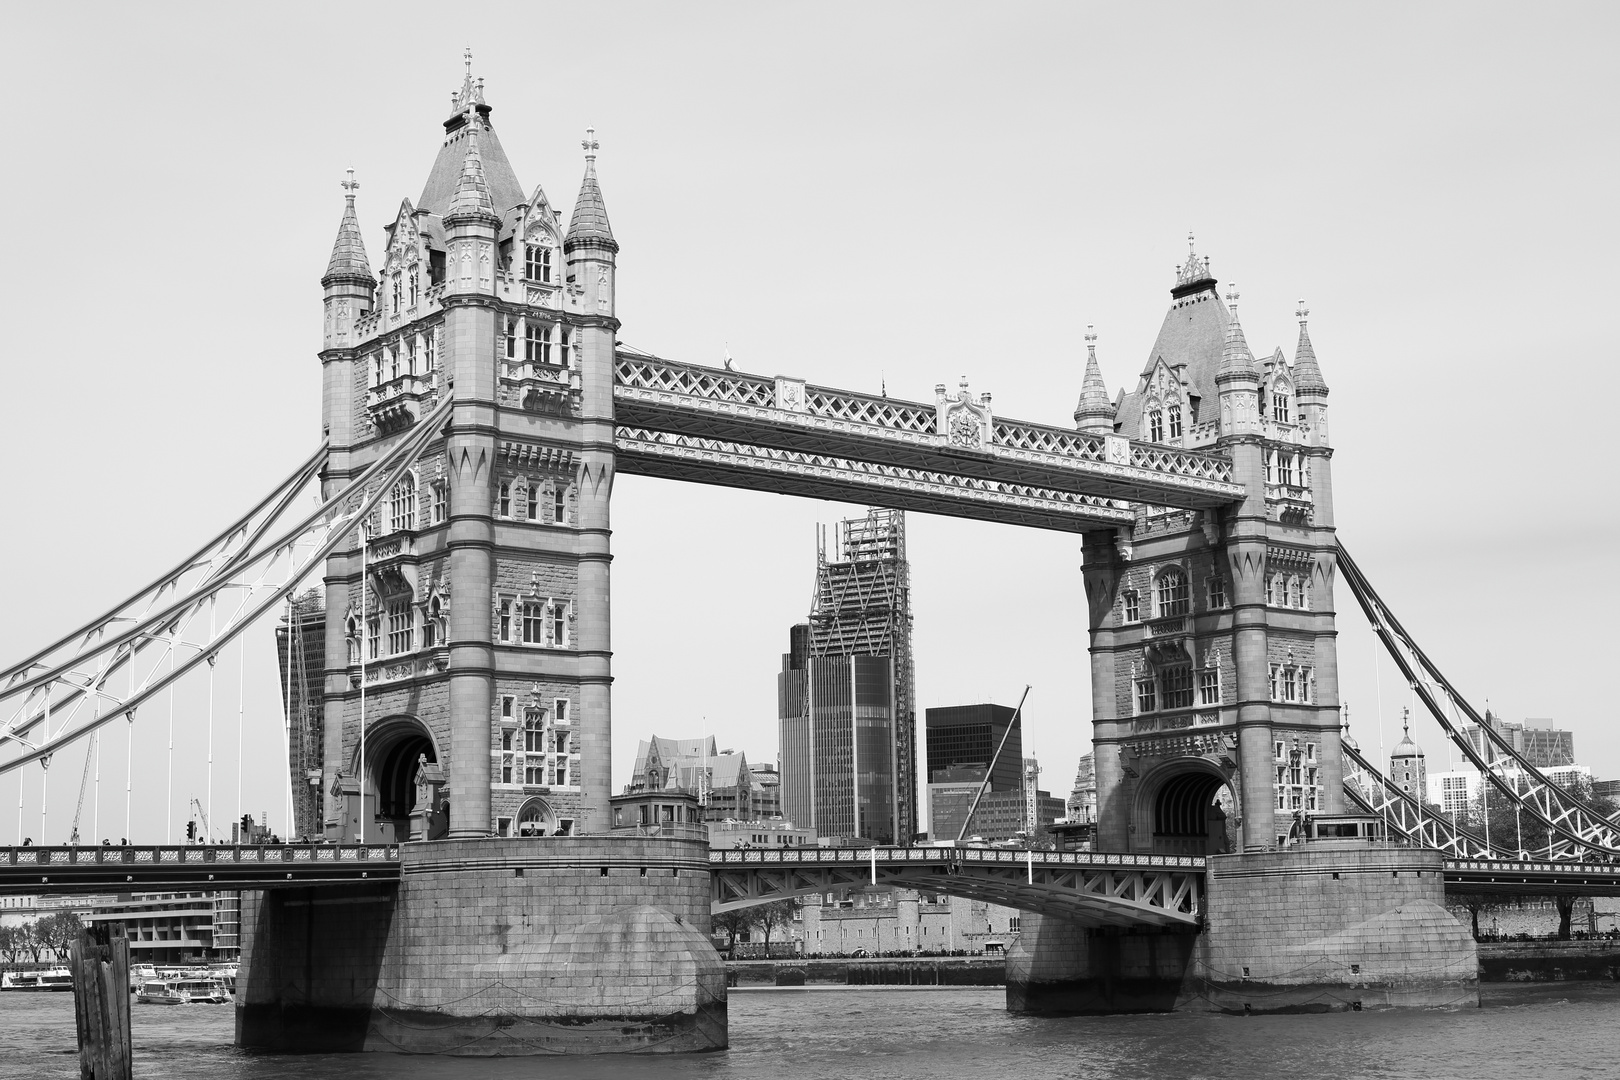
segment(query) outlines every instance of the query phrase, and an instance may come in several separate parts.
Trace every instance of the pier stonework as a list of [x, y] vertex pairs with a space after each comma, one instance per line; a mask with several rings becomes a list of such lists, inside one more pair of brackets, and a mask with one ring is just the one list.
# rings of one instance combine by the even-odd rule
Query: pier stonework
[[236, 1043], [243, 1048], [302, 1051], [387, 1051], [472, 1056], [569, 1053], [701, 1051], [727, 1045], [725, 970], [708, 936], [710, 895], [706, 842], [619, 834], [534, 840], [451, 840], [415, 843], [403, 847], [400, 885], [277, 891], [243, 895], [243, 963], [238, 983]]

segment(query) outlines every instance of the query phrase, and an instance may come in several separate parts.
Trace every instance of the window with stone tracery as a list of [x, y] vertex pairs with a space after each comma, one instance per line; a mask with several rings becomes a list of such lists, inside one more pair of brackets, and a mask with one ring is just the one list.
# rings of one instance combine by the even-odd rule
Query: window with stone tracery
[[396, 315], [402, 310], [402, 296], [403, 290], [401, 276], [397, 271], [392, 277], [391, 282], [391, 289], [392, 309]]
[[1278, 481], [1281, 485], [1293, 486], [1295, 482], [1295, 459], [1293, 455], [1288, 453], [1279, 453], [1278, 458]]
[[1137, 713], [1142, 714], [1151, 713], [1157, 710], [1157, 700], [1156, 687], [1153, 679], [1149, 677], [1136, 681], [1136, 693]]
[[1289, 594], [1288, 601], [1290, 606], [1296, 608], [1303, 608], [1305, 604], [1303, 584], [1302, 580], [1298, 575], [1294, 575], [1289, 578]]
[[551, 609], [551, 616], [552, 620], [550, 644], [556, 647], [561, 648], [566, 646], [566, 606], [561, 602], [554, 602]]
[[526, 516], [528, 520], [533, 521], [538, 520], [539, 514], [539, 500], [540, 494], [538, 482], [531, 479], [527, 486], [526, 509]]
[[390, 655], [398, 655], [410, 652], [414, 649], [414, 608], [409, 599], [391, 600], [387, 606], [388, 630], [388, 650]]
[[348, 651], [348, 662], [351, 666], [360, 664], [360, 656], [361, 644], [359, 638], [358, 620], [352, 616], [346, 621], [345, 632]]
[[1221, 701], [1219, 670], [1213, 666], [1199, 670], [1199, 705], [1204, 706], [1212, 706], [1219, 705]]
[[1180, 406], [1172, 406], [1169, 411], [1169, 434], [1172, 439], [1181, 438], [1183, 433], [1182, 414]]
[[566, 489], [560, 484], [555, 484], [553, 490], [553, 520], [555, 524], [562, 525], [567, 524], [567, 510]]
[[1122, 595], [1123, 603], [1123, 617], [1125, 622], [1140, 622], [1140, 601], [1139, 594], [1134, 590], [1125, 590]]
[[544, 608], [542, 604], [536, 601], [525, 601], [522, 606], [522, 643], [527, 644], [544, 644]]
[[499, 486], [498, 492], [499, 502], [499, 516], [507, 518], [511, 516], [512, 503], [511, 484], [503, 481]]
[[552, 279], [552, 252], [550, 246], [530, 244], [526, 246], [525, 277], [529, 280], [548, 284]]
[[1164, 435], [1164, 417], [1162, 411], [1156, 409], [1149, 412], [1149, 441], [1158, 442], [1163, 441]]
[[416, 481], [413, 473], [407, 472], [400, 482], [395, 485], [390, 493], [389, 512], [390, 531], [396, 532], [414, 528], [416, 511]]
[[1275, 392], [1272, 395], [1273, 417], [1274, 422], [1281, 423], [1290, 423], [1290, 404], [1288, 394]]
[[564, 324], [560, 329], [560, 346], [559, 364], [565, 368], [570, 366], [573, 346], [573, 330]]
[[436, 367], [436, 334], [430, 330], [424, 337], [425, 367], [425, 372], [432, 372]]
[[414, 308], [418, 302], [419, 290], [419, 273], [416, 267], [412, 267], [409, 272], [408, 283], [408, 306]]
[[525, 326], [525, 360], [530, 363], [550, 364], [552, 346], [550, 338], [550, 327], [543, 324], [531, 322]]
[[510, 360], [516, 358], [517, 329], [517, 319], [509, 317], [505, 319], [504, 335], [505, 357]]
[[442, 524], [447, 520], [448, 512], [448, 483], [443, 480], [434, 480], [429, 487], [430, 497], [432, 501], [431, 514], [431, 522], [435, 525]]
[[1186, 575], [1178, 569], [1172, 568], [1161, 573], [1156, 583], [1157, 595], [1157, 614], [1160, 618], [1187, 615], [1189, 608], [1189, 589]]
[[369, 660], [375, 660], [379, 658], [381, 645], [381, 624], [380, 617], [376, 615], [370, 615], [366, 621], [367, 655]]
[[1226, 585], [1223, 577], [1217, 575], [1209, 578], [1209, 606], [1213, 609], [1221, 609], [1226, 607], [1228, 603]]
[[1194, 697], [1194, 683], [1191, 665], [1177, 665], [1160, 669], [1159, 674], [1162, 693], [1162, 708], [1168, 709], [1192, 708]]
[[443, 620], [442, 603], [438, 597], [434, 597], [429, 603], [423, 624], [422, 643], [424, 648], [435, 648], [443, 638]]

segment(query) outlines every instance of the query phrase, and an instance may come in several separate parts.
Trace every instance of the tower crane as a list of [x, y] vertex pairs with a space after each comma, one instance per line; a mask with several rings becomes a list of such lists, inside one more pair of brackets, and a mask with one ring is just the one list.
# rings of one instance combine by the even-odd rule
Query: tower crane
[[202, 825], [202, 843], [208, 843], [211, 835], [207, 816], [199, 800], [194, 795], [191, 799], [191, 806], [195, 812], [196, 819], [199, 819]]
[[94, 738], [86, 741], [86, 752], [76, 808], [70, 833], [69, 845], [78, 845], [80, 841], [79, 826], [89, 778], [91, 771], [92, 758], [98, 740]]

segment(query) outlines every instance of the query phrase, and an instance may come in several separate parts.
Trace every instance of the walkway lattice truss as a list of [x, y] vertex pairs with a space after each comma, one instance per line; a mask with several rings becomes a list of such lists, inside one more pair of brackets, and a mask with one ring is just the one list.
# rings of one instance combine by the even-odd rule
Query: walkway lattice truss
[[0, 775], [37, 760], [48, 767], [52, 753], [123, 717], [132, 721], [139, 706], [204, 662], [213, 664], [222, 648], [324, 566], [325, 560], [371, 513], [438, 432], [453, 403], [447, 400], [373, 465], [301, 519], [289, 513], [296, 498], [317, 475], [326, 457], [324, 446], [255, 507], [198, 552], [101, 617], [0, 674]]
[[860, 849], [744, 850], [711, 853], [712, 898], [715, 912], [807, 894], [874, 885], [886, 885], [970, 898], [1053, 916], [1091, 926], [1197, 926], [1206, 864], [1199, 857], [1005, 850], [1001, 849], [876, 848]]

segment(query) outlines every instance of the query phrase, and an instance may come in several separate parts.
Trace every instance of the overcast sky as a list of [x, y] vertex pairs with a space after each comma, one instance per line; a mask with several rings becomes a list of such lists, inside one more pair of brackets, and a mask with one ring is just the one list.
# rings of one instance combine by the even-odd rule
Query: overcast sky
[[[1067, 426], [1080, 387], [1085, 324], [1094, 323], [1110, 392], [1143, 369], [1191, 229], [1221, 281], [1239, 283], [1246, 336], [1257, 352], [1294, 348], [1296, 299], [1304, 296], [1331, 398], [1338, 533], [1404, 622], [1475, 704], [1574, 728], [1578, 757], [1602, 776], [1620, 775], [1620, 732], [1606, 682], [1616, 651], [1614, 424], [1617, 220], [1614, 5], [1205, 4], [393, 5], [26, 5], [7, 13], [13, 163], [0, 177], [11, 215], [0, 279], [5, 326], [0, 562], [9, 572], [0, 665], [16, 659], [145, 582], [258, 498], [314, 448], [319, 436], [320, 279], [340, 216], [342, 170], [357, 169], [360, 219], [374, 259], [401, 198], [420, 195], [469, 46], [519, 180], [569, 211], [580, 183], [582, 129], [598, 128], [600, 180], [619, 243], [621, 340], [667, 357], [757, 371], [921, 400], [964, 374], [1005, 415]], [[614, 497], [614, 781], [626, 778], [638, 738], [710, 733], [758, 761], [776, 757], [775, 671], [814, 584], [814, 527], [860, 508], [625, 477]], [[911, 515], [918, 699], [922, 707], [1029, 696], [1026, 743], [1062, 795], [1091, 736], [1079, 537]], [[1362, 746], [1394, 745], [1407, 695], [1340, 587], [1341, 679]], [[266, 628], [248, 642], [244, 808], [284, 819], [274, 657]], [[164, 827], [166, 709], [154, 703], [136, 721], [133, 836], [156, 840]], [[175, 829], [192, 794], [205, 801], [206, 686], [177, 703]], [[228, 657], [216, 674], [215, 819], [236, 811], [235, 667]], [[122, 731], [104, 746], [98, 832], [125, 834]], [[77, 749], [53, 766], [49, 835], [65, 839], [83, 765]], [[39, 769], [30, 769], [24, 834], [37, 836]], [[1448, 755], [1427, 718], [1413, 728], [1433, 763]], [[13, 776], [0, 778], [0, 808], [17, 798]]]

